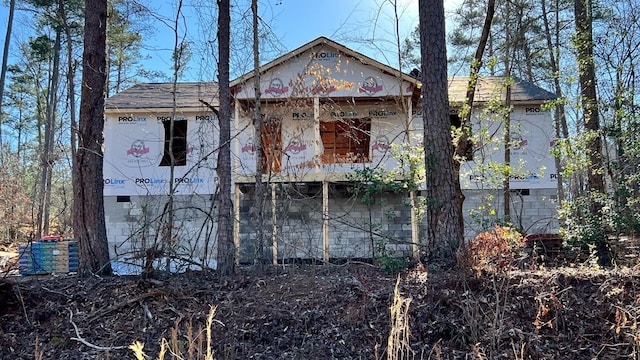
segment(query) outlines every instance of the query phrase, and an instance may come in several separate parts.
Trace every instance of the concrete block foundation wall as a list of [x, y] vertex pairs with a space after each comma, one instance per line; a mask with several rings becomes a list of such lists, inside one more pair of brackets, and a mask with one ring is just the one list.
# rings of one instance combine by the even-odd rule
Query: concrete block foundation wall
[[[328, 254], [330, 259], [361, 258], [372, 258], [375, 251], [379, 251], [381, 246], [385, 246], [389, 254], [403, 255], [411, 252], [411, 215], [408, 194], [385, 193], [377, 196], [373, 204], [366, 204], [361, 201], [361, 197], [353, 194], [349, 185], [341, 184], [330, 184], [328, 196]], [[298, 186], [289, 184], [276, 184], [276, 194], [275, 203], [271, 195], [271, 187], [266, 188], [267, 194], [262, 211], [265, 237], [264, 258], [272, 260], [274, 255], [272, 244], [275, 237], [277, 244], [277, 260], [298, 259], [323, 259], [324, 252], [322, 183], [306, 183]], [[251, 210], [256, 201], [252, 186], [247, 186], [241, 195], [240, 210], [240, 254], [241, 262], [252, 262], [256, 256], [256, 222]], [[274, 208], [276, 229], [274, 234], [273, 230]]]
[[[108, 241], [111, 260], [124, 260], [139, 257], [147, 250], [155, 247], [162, 248], [162, 234], [167, 232], [167, 216], [162, 217], [166, 212], [167, 196], [106, 196], [104, 200]], [[174, 197], [174, 222], [170, 244], [173, 254], [156, 254], [161, 257], [167, 256], [190, 259], [215, 259], [216, 253], [217, 212], [213, 205], [212, 195], [179, 195]]]
[[[511, 223], [516, 227], [524, 230], [524, 235], [544, 233], [557, 233], [560, 228], [557, 212], [559, 204], [557, 202], [557, 193], [555, 189], [529, 189], [525, 190], [511, 190]], [[500, 190], [464, 190], [465, 198], [463, 211], [465, 222], [465, 237], [469, 239], [493, 226], [496, 221], [504, 219], [504, 193]], [[496, 215], [489, 214], [493, 210]]]
[[[372, 204], [363, 203], [361, 196], [354, 195], [350, 184], [337, 183], [328, 185], [328, 255], [330, 259], [371, 258], [384, 246], [389, 255], [410, 256], [412, 252], [411, 212], [408, 194], [384, 193], [376, 196]], [[265, 186], [266, 196], [262, 210], [265, 241], [263, 258], [271, 262], [274, 256], [273, 239], [277, 242], [276, 254], [278, 260], [305, 259], [323, 260], [325, 254], [322, 183], [304, 183], [300, 184], [276, 184], [273, 189], [276, 195], [275, 199], [271, 198], [272, 190], [271, 185]], [[166, 227], [161, 215], [165, 210], [167, 196], [107, 196], [105, 200], [107, 231], [111, 259], [118, 260], [135, 258], [156, 245]], [[192, 259], [215, 259], [217, 246], [216, 240], [217, 216], [212, 195], [180, 195], [175, 197], [174, 256]], [[532, 189], [528, 192], [513, 192], [511, 202], [512, 224], [525, 230], [525, 234], [553, 233], [559, 230], [555, 189]], [[503, 196], [501, 191], [467, 190], [464, 208], [465, 236], [469, 240], [480, 232], [489, 229], [504, 216], [490, 214], [491, 210], [501, 215], [503, 208]], [[240, 186], [239, 254], [241, 263], [252, 263], [256, 257], [256, 218], [253, 214], [255, 201], [253, 184]], [[426, 223], [421, 221], [417, 236], [421, 244], [425, 244]], [[276, 224], [274, 233], [272, 223]]]

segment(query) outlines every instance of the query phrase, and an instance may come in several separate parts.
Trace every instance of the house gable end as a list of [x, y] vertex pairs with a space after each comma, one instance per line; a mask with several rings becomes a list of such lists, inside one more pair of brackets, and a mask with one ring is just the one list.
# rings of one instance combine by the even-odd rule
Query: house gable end
[[[261, 79], [260, 84], [261, 98], [272, 99], [322, 97], [365, 97], [408, 96], [412, 94], [417, 81], [407, 75], [325, 38], [320, 38], [300, 48], [261, 67]], [[232, 82], [232, 91], [237, 99], [244, 100], [255, 98], [253, 73], [248, 73]]]

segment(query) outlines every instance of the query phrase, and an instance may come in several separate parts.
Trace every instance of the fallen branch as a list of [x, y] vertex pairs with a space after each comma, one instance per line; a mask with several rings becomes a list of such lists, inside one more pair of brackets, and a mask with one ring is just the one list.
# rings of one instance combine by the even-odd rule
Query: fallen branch
[[69, 310], [70, 314], [70, 318], [69, 320], [72, 325], [74, 328], [76, 335], [76, 337], [72, 337], [69, 339], [77, 341], [91, 348], [102, 351], [118, 350], [123, 349], [127, 349], [130, 347], [128, 346], [118, 346], [106, 347], [95, 345], [90, 343], [84, 339], [83, 339], [79, 333], [79, 330], [77, 326], [73, 321], [73, 312]]
[[53, 290], [48, 288], [44, 286], [40, 287], [44, 290], [54, 294], [60, 295], [66, 298], [68, 298], [68, 295], [59, 291]]
[[29, 325], [31, 325], [31, 321], [30, 321], [26, 310], [26, 306], [25, 306], [23, 297], [21, 293], [19, 284], [16, 284], [15, 289], [17, 296], [21, 304], [22, 309], [24, 314], [25, 319]]
[[132, 298], [115, 305], [109, 307], [103, 310], [92, 316], [87, 320], [87, 324], [90, 324], [97, 319], [102, 317], [106, 315], [123, 307], [125, 307], [138, 302], [146, 298], [151, 297], [162, 295], [163, 293], [158, 290], [154, 290], [156, 291], [151, 291], [141, 295]]

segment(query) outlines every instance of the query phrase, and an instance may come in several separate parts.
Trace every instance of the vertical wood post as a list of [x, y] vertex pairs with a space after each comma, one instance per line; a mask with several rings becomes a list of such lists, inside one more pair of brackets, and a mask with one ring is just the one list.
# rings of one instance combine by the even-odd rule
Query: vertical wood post
[[419, 260], [419, 231], [417, 215], [417, 211], [416, 190], [411, 190], [410, 194], [411, 214], [410, 212], [411, 220], [411, 227], [412, 251], [412, 255], [414, 260]]
[[272, 210], [272, 245], [273, 263], [274, 267], [278, 265], [278, 250], [277, 235], [278, 231], [277, 224], [277, 217], [276, 208], [277, 204], [276, 195], [276, 184], [272, 182], [271, 186]]
[[323, 259], [326, 264], [329, 260], [329, 200], [328, 193], [329, 187], [327, 181], [323, 181], [322, 185], [323, 187], [322, 194], [323, 198], [322, 205], [323, 233]]
[[240, 259], [240, 187], [236, 182], [234, 189], [234, 195], [233, 208], [234, 214], [233, 231], [233, 235], [235, 251], [235, 261], [236, 265], [239, 265]]
[[[236, 182], [234, 185], [234, 196], [233, 207], [234, 217], [233, 234], [235, 250], [235, 261], [238, 266], [240, 262], [240, 186]], [[234, 114], [232, 134], [233, 148], [234, 154], [240, 154], [240, 143], [237, 138], [239, 129], [240, 109], [241, 108], [239, 100], [235, 98], [234, 103]], [[232, 170], [232, 174], [238, 174], [239, 164], [239, 160], [238, 156], [233, 156]]]
[[[320, 150], [320, 145], [322, 141], [320, 133], [320, 105], [319, 98], [317, 95], [314, 99], [314, 132], [315, 136], [314, 147], [314, 155], [319, 158], [321, 154], [320, 155], [319, 148]], [[320, 173], [320, 165], [316, 161], [315, 168], [315, 173]]]
[[[419, 252], [420, 248], [419, 229], [418, 210], [418, 206], [416, 190], [410, 191], [411, 221], [411, 228], [412, 256], [415, 261], [419, 260], [420, 256]], [[413, 106], [410, 96], [407, 100], [407, 115], [406, 138], [407, 143], [411, 145], [412, 141], [411, 136], [411, 132], [414, 128], [413, 117]], [[413, 182], [416, 179], [412, 179]]]

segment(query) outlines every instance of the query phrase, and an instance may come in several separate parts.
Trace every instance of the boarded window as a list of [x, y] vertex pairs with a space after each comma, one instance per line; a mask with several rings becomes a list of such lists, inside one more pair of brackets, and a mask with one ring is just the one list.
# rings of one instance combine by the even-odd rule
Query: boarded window
[[264, 172], [279, 172], [281, 168], [282, 148], [282, 139], [281, 130], [282, 122], [280, 118], [275, 115], [264, 120], [261, 127], [262, 147], [263, 162], [262, 164]]
[[173, 142], [171, 142], [171, 121], [163, 121], [164, 133], [165, 133], [164, 142], [164, 150], [163, 157], [160, 163], [160, 166], [171, 166], [171, 153], [173, 153], [175, 161], [175, 166], [185, 166], [187, 157], [187, 120], [178, 120], [174, 121], [173, 132]]
[[326, 164], [333, 163], [362, 163], [369, 162], [369, 153], [371, 126], [371, 120], [367, 118], [363, 119], [343, 119], [332, 121], [320, 121], [320, 133], [324, 149], [322, 156], [322, 162]]

